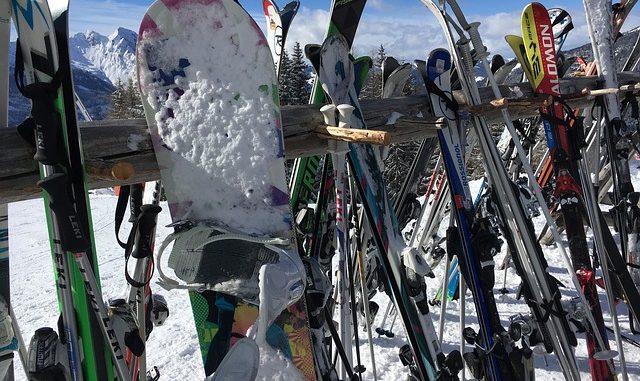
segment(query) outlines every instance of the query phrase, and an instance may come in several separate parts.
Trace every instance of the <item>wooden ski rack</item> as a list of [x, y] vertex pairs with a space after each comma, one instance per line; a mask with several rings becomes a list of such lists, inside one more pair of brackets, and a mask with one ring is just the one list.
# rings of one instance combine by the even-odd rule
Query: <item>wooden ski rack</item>
[[[366, 123], [370, 130], [357, 130], [345, 131], [339, 128], [325, 126], [318, 105], [283, 106], [281, 110], [287, 159], [321, 154], [328, 152], [328, 140], [338, 140], [381, 145], [419, 140], [435, 136], [438, 128], [444, 126], [445, 121], [431, 116], [427, 95], [414, 96], [385, 99], [363, 99], [361, 103]], [[95, 189], [154, 180], [160, 177], [145, 119], [128, 119], [124, 120], [105, 120], [80, 123], [89, 189]], [[33, 159], [34, 149], [18, 135], [16, 129], [0, 129], [0, 202], [12, 202], [39, 197], [42, 191], [35, 184], [39, 179], [37, 163]], [[504, 98], [494, 99], [491, 87], [482, 87], [479, 91], [484, 104], [470, 107], [466, 105], [461, 91], [454, 91], [454, 98], [469, 115], [483, 115], [492, 125], [502, 122], [501, 109], [508, 108], [514, 119], [535, 116], [547, 98], [533, 93], [528, 83], [499, 86]], [[571, 107], [586, 107], [592, 100], [594, 94], [598, 94], [599, 83], [597, 77], [573, 77], [561, 80], [561, 89]], [[620, 89], [605, 89], [604, 92], [639, 91], [640, 73], [626, 72], [618, 74]]]

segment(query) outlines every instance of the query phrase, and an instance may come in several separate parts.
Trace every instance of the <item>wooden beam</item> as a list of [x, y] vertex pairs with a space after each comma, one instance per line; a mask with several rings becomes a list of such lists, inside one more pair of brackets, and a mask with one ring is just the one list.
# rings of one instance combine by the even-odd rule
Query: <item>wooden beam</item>
[[[89, 188], [94, 189], [154, 180], [160, 177], [145, 119], [129, 119], [125, 120], [106, 120], [80, 123], [85, 162], [87, 166], [87, 179]], [[444, 126], [444, 121], [431, 117], [427, 95], [381, 99], [363, 99], [361, 103], [368, 128], [379, 132], [367, 135], [377, 137], [379, 143], [397, 143], [423, 139], [435, 136], [438, 128]], [[40, 196], [40, 189], [35, 185], [39, 178], [37, 163], [33, 160], [34, 148], [19, 136], [16, 129], [0, 129], [0, 202], [12, 202]], [[327, 131], [319, 105], [282, 106], [282, 119], [287, 159], [318, 155], [328, 152], [327, 136], [319, 136], [318, 131]], [[513, 118], [523, 118], [536, 115], [545, 98], [534, 95], [528, 83], [499, 86], [504, 98], [495, 100], [491, 89], [485, 86], [479, 90], [484, 104], [471, 107], [466, 106], [462, 91], [454, 91], [454, 97], [465, 111], [474, 114], [481, 114], [491, 123], [502, 123], [501, 108], [508, 108]], [[576, 77], [561, 80], [562, 94], [569, 94], [569, 105], [584, 107], [590, 102], [588, 94], [600, 86], [596, 77]], [[640, 73], [619, 73], [620, 91], [634, 91], [640, 79]]]

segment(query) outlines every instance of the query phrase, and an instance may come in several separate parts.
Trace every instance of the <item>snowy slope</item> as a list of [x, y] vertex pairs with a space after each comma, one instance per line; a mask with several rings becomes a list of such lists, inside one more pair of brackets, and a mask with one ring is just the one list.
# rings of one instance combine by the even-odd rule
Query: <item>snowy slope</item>
[[[57, 317], [57, 310], [52, 267], [47, 239], [42, 199], [10, 204], [10, 241], [12, 288], [12, 298], [16, 315], [27, 343], [35, 329], [46, 325], [54, 327]], [[178, 289], [168, 293], [155, 285], [154, 290], [163, 294], [167, 298], [171, 314], [164, 326], [155, 328], [148, 344], [148, 365], [158, 366], [163, 380], [201, 380], [204, 376], [190, 307], [186, 292]], [[104, 294], [106, 298], [122, 297], [125, 293], [126, 285], [123, 273], [124, 262], [122, 251], [115, 241], [113, 215], [117, 197], [105, 190], [91, 196], [95, 234]], [[379, 337], [374, 333], [373, 342], [379, 380], [397, 381], [406, 377], [406, 370], [399, 361], [397, 355], [399, 347], [406, 343], [400, 324], [396, 321], [394, 338]], [[515, 293], [519, 280], [513, 269], [509, 269], [506, 278], [509, 294], [496, 297], [503, 324], [507, 326], [509, 316], [518, 312], [526, 313], [529, 309], [520, 301], [515, 300]], [[445, 321], [443, 345], [445, 352], [458, 348], [460, 341], [458, 328], [459, 302], [455, 301], [448, 304]], [[538, 380], [564, 380], [555, 357], [551, 356], [536, 356], [535, 363]], [[640, 350], [625, 343], [625, 353], [631, 380], [640, 380]], [[555, 248], [545, 248], [551, 272], [566, 284], [571, 283]], [[583, 379], [590, 380], [584, 335], [580, 335], [576, 354]], [[359, 330], [361, 356], [368, 369], [364, 379], [372, 379], [371, 365], [366, 334]], [[167, 208], [163, 203], [163, 211], [160, 215], [157, 239], [162, 240], [170, 233], [170, 229], [165, 227], [171, 221]], [[478, 328], [472, 299], [468, 292], [465, 305], [466, 324]], [[443, 270], [441, 266], [435, 269], [436, 279], [427, 279], [430, 298], [434, 295], [439, 285]], [[617, 309], [623, 332], [628, 335], [628, 314], [625, 305], [618, 305]], [[386, 296], [378, 294], [374, 299], [380, 306], [380, 312], [373, 327], [380, 326], [387, 301]], [[640, 176], [636, 160], [632, 166], [632, 175], [636, 180], [636, 186], [640, 186]], [[434, 307], [432, 313], [437, 330], [440, 313], [438, 308]], [[496, 290], [502, 287], [502, 272], [496, 272]], [[605, 311], [609, 310], [606, 298], [602, 292], [601, 301]], [[24, 373], [18, 368], [16, 380], [25, 380]], [[496, 257], [496, 263], [501, 263], [504, 252]], [[573, 296], [571, 292], [563, 291], [565, 298]], [[542, 220], [536, 220], [538, 230], [542, 225]], [[609, 326], [610, 318], [607, 313], [604, 319]], [[610, 343], [615, 350], [615, 343], [610, 335]], [[274, 380], [279, 378], [270, 376], [263, 379]]]

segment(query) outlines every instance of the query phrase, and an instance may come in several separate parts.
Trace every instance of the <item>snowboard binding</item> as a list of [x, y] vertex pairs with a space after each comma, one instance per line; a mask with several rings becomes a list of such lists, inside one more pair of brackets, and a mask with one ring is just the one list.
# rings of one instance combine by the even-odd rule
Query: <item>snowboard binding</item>
[[[284, 300], [287, 307], [297, 301], [304, 289], [305, 271], [300, 258], [292, 247], [293, 243], [289, 239], [251, 236], [243, 233], [237, 233], [204, 222], [196, 223], [188, 221], [173, 224], [176, 231], [167, 237], [160, 247], [157, 260], [158, 271], [160, 276], [158, 283], [167, 290], [178, 288], [200, 291], [212, 290], [239, 297], [251, 303], [258, 304], [259, 290], [258, 280], [260, 268], [264, 265], [274, 265], [279, 271], [278, 290], [271, 290], [274, 296]], [[168, 266], [174, 270], [177, 280], [166, 275], [162, 267], [162, 254], [171, 242], [173, 246], [168, 261]]]

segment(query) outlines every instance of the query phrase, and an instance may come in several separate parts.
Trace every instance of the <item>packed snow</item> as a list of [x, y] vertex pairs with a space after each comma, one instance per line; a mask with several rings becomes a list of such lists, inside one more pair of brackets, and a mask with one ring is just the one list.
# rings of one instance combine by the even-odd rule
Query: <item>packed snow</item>
[[[225, 8], [224, 2], [206, 5], [195, 2], [171, 12], [176, 25], [190, 25], [190, 28], [173, 29], [169, 26], [143, 25], [139, 49], [143, 60], [139, 67], [154, 67], [159, 69], [140, 71], [140, 79], [145, 99], [155, 112], [155, 121], [149, 120], [158, 127], [152, 133], [159, 163], [167, 188], [175, 219], [210, 220], [247, 233], [274, 234], [289, 230], [291, 218], [288, 204], [273, 188], [286, 189], [277, 101], [274, 93], [277, 86], [270, 52], [263, 35], [253, 28], [253, 20], [232, 14], [233, 10]], [[175, 83], [166, 83], [161, 70], [175, 78]], [[200, 36], [207, 36], [207, 48], [192, 41], [201, 41]], [[243, 70], [238, 66], [243, 62], [250, 63]], [[212, 194], [220, 196], [212, 201]], [[213, 51], [217, 59], [211, 59]]]

